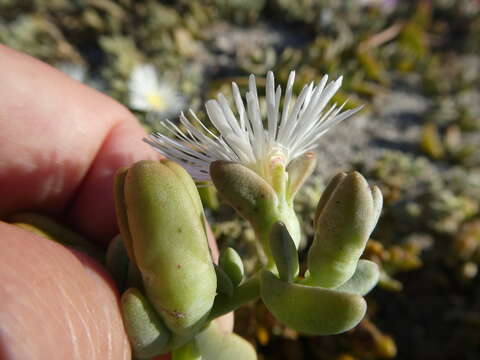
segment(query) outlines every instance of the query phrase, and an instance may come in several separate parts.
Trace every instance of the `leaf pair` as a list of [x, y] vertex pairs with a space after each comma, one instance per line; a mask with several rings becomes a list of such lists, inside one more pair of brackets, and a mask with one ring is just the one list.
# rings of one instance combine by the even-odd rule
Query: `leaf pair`
[[209, 249], [205, 230], [203, 209], [194, 182], [185, 170], [179, 165], [169, 161], [158, 162], [150, 161], [141, 161], [129, 168], [120, 171], [116, 180], [116, 207], [118, 221], [130, 260], [138, 267], [147, 297], [167, 328], [174, 334], [181, 336], [193, 336], [203, 324], [212, 306], [216, 293], [217, 281]]
[[341, 173], [333, 178], [322, 195], [318, 205], [314, 220], [315, 230], [314, 240], [308, 254], [309, 283], [318, 286], [328, 288], [335, 288], [341, 285], [351, 278], [355, 271], [359, 259], [364, 250], [369, 237], [377, 222], [382, 208], [382, 195], [379, 189], [375, 185], [372, 190], [362, 175], [357, 172], [353, 172], [349, 174]]
[[125, 321], [126, 330], [136, 357], [143, 359], [148, 359], [159, 354], [164, 353], [168, 350], [172, 350], [172, 360], [215, 360], [232, 359], [253, 360], [257, 359], [256, 352], [250, 343], [235, 334], [222, 332], [214, 322], [212, 322], [191, 339], [179, 337], [174, 338], [159, 317], [148, 301], [138, 290], [131, 288], [122, 296], [122, 310]]
[[286, 228], [282, 223], [278, 223], [273, 226], [270, 241], [271, 249], [278, 273], [278, 277], [268, 270], [262, 270], [260, 278], [261, 297], [268, 309], [282, 322], [298, 331], [314, 335], [329, 335], [344, 332], [356, 326], [362, 319], [366, 311], [366, 303], [362, 296], [369, 292], [377, 283], [379, 275], [378, 267], [375, 263], [365, 260], [358, 261], [355, 273], [344, 283], [335, 289], [328, 289], [310, 284], [308, 280], [303, 284], [294, 283], [299, 268], [297, 250]]
[[232, 248], [228, 247], [220, 254], [219, 261], [219, 265], [215, 267], [217, 278], [217, 292], [231, 297], [234, 293], [234, 289], [238, 287], [243, 280], [244, 276], [244, 270], [243, 263], [240, 257], [236, 251]]
[[270, 231], [277, 221], [281, 221], [287, 226], [297, 248], [300, 240], [300, 226], [293, 207], [293, 199], [298, 190], [312, 172], [316, 161], [315, 153], [306, 153], [290, 163], [286, 170], [281, 162], [273, 160], [269, 162], [267, 168], [263, 170], [264, 177], [242, 164], [224, 161], [214, 161], [210, 167], [210, 175], [220, 195], [246, 219], [250, 222], [269, 259], [271, 259], [270, 248], [268, 244]]

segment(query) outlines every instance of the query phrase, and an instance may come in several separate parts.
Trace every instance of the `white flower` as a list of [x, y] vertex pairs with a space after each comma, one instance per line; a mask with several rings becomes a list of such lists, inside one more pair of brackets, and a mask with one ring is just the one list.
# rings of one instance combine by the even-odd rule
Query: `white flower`
[[192, 120], [188, 120], [182, 112], [179, 120], [185, 129], [185, 133], [171, 121], [167, 121], [162, 124], [172, 132], [176, 139], [160, 133], [153, 133], [145, 141], [166, 157], [182, 164], [196, 180], [202, 181], [209, 180], [209, 164], [217, 160], [224, 160], [242, 163], [267, 179], [271, 162], [280, 162], [286, 167], [291, 160], [316, 147], [320, 137], [336, 124], [360, 110], [360, 108], [341, 112], [343, 105], [339, 107], [335, 104], [325, 110], [327, 104], [341, 86], [342, 78], [329, 82], [326, 74], [316, 86], [312, 82], [304, 87], [295, 101], [292, 91], [295, 75], [293, 70], [288, 79], [282, 111], [280, 113], [281, 87], [277, 86], [275, 91], [274, 77], [272, 72], [267, 73], [266, 90], [267, 117], [265, 126], [262, 120], [255, 79], [251, 74], [249, 80], [249, 89], [246, 95], [246, 108], [243, 102], [237, 84], [231, 83], [237, 116], [235, 116], [223, 94], [219, 94], [216, 100], [208, 100], [205, 106], [208, 116], [217, 131], [217, 135], [210, 131], [197, 117], [193, 111], [189, 110]]
[[398, 0], [360, 0], [358, 4], [362, 7], [375, 7], [379, 8], [382, 12], [387, 13], [389, 13], [393, 11], [397, 5]]
[[152, 64], [143, 64], [134, 68], [128, 83], [129, 95], [129, 102], [132, 109], [143, 111], [151, 112], [165, 116], [172, 114], [177, 114], [182, 108], [184, 103], [182, 97], [166, 82], [160, 82]]

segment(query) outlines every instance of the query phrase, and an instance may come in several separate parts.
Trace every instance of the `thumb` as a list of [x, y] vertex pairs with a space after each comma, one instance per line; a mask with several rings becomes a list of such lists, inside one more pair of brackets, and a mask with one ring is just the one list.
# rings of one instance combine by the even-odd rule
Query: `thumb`
[[20, 359], [54, 360], [59, 359], [131, 359], [130, 349], [121, 318], [118, 295], [108, 275], [92, 260], [86, 256], [72, 251], [50, 240], [37, 236], [19, 228], [0, 222], [0, 241], [2, 248], [0, 255], [0, 348], [0, 358], [5, 360]]

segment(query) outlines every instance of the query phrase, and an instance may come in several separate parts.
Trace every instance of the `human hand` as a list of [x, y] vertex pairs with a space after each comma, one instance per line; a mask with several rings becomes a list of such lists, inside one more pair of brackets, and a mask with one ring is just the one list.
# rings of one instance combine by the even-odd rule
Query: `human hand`
[[[2, 83], [0, 94], [0, 217], [24, 210], [33, 210], [56, 216], [92, 240], [106, 243], [118, 232], [115, 219], [113, 193], [113, 178], [118, 168], [142, 159], [153, 159], [157, 156], [141, 140], [144, 135], [143, 130], [131, 113], [115, 101], [73, 80], [45, 64], [0, 45], [0, 76]], [[3, 247], [0, 256], [0, 359], [131, 359], [131, 353], [119, 310], [118, 293], [110, 278], [102, 268], [87, 256], [6, 223], [0, 221], [0, 241]], [[231, 315], [222, 321], [223, 328], [230, 331], [233, 323]], [[211, 242], [212, 252], [216, 252], [215, 243]]]

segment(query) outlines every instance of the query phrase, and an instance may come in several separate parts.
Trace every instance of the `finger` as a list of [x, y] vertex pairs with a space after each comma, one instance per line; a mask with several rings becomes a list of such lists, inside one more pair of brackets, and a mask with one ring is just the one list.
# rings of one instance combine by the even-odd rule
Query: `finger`
[[[0, 75], [2, 79], [0, 90], [0, 152], [3, 156], [0, 160], [0, 216], [22, 210], [41, 210], [56, 214], [64, 213], [69, 203], [73, 201], [71, 214], [72, 222], [91, 236], [102, 237], [109, 232], [98, 227], [100, 218], [111, 232], [114, 227], [113, 202], [107, 183], [113, 184], [113, 168], [140, 159], [152, 157], [152, 150], [141, 141], [143, 134], [141, 127], [126, 109], [108, 97], [75, 81], [44, 63], [0, 45]], [[91, 192], [107, 196], [93, 199], [83, 199]], [[94, 215], [106, 211], [102, 216], [86, 217], [89, 210]], [[81, 185], [81, 194], [74, 196]], [[103, 209], [94, 213], [100, 205]]]
[[77, 193], [68, 216], [73, 225], [88, 236], [106, 242], [118, 233], [114, 208], [114, 196], [113, 185], [116, 172], [120, 167], [129, 165], [143, 159], [152, 159], [156, 156], [141, 139], [146, 135], [136, 122], [130, 121], [125, 121], [116, 125], [109, 134], [93, 162], [90, 169]]
[[73, 359], [131, 359], [130, 350], [119, 311], [118, 297], [108, 277], [94, 262], [84, 255], [73, 253], [55, 242], [36, 236], [23, 230], [0, 222], [0, 236], [2, 247], [0, 254], [0, 323], [0, 358], [8, 360], [13, 359], [36, 359], [40, 360]]

